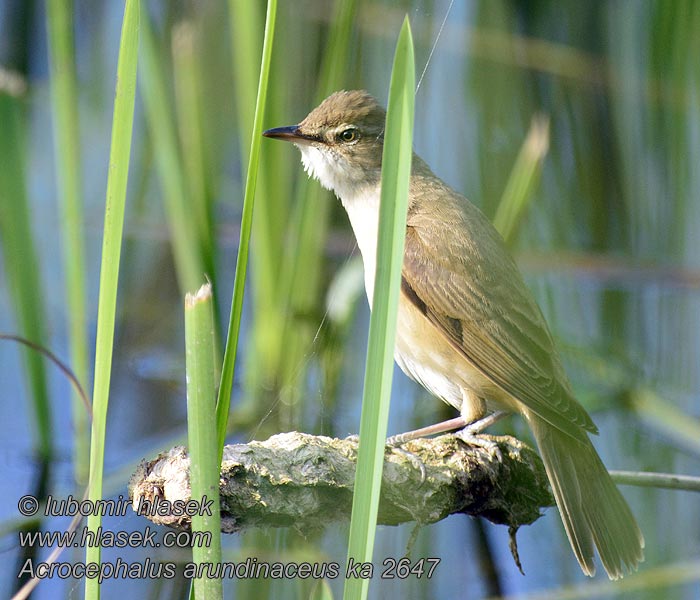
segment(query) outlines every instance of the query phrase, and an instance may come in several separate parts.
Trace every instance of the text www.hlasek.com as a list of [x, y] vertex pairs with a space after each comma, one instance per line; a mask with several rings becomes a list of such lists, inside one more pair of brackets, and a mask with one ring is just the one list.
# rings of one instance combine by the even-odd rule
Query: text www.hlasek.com
[[163, 533], [161, 541], [155, 540], [158, 532], [147, 526], [145, 530], [132, 532], [103, 530], [101, 526], [95, 531], [91, 531], [86, 527], [79, 531], [24, 531], [18, 532], [20, 545], [24, 547], [94, 547], [99, 546], [103, 548], [140, 548], [144, 547], [155, 548], [163, 547], [172, 548], [211, 547], [211, 532], [169, 531]]

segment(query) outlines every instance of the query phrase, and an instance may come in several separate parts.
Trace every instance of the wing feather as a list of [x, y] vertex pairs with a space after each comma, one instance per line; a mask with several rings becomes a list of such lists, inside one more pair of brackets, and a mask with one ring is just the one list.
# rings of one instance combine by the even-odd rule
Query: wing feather
[[438, 231], [434, 226], [436, 213], [429, 215], [417, 210], [409, 211], [402, 279], [402, 291], [466, 359], [501, 390], [562, 431], [580, 439], [585, 430], [596, 433], [597, 429], [587, 413], [574, 398], [567, 378], [557, 356], [552, 339], [540, 310], [508, 253], [500, 236], [482, 213], [474, 206], [445, 186], [432, 208], [437, 210], [440, 221], [446, 225]]

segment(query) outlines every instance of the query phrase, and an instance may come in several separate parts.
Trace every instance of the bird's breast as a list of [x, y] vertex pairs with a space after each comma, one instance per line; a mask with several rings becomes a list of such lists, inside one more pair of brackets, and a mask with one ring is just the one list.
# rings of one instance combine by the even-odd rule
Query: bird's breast
[[[484, 393], [492, 387], [489, 381], [459, 354], [443, 334], [407, 299], [401, 294], [399, 301], [395, 354], [396, 362], [407, 375], [419, 383], [432, 394], [466, 414], [470, 414], [470, 407], [464, 405], [469, 390], [475, 396], [483, 397]], [[378, 194], [355, 195], [352, 199], [341, 198], [348, 214], [363, 260], [365, 272], [365, 286], [370, 308], [372, 304], [375, 274], [378, 232], [379, 198]]]
[[362, 191], [349, 197], [340, 197], [347, 213], [363, 260], [365, 275], [365, 287], [370, 306], [372, 305], [374, 281], [376, 269], [379, 211], [379, 190], [374, 191]]

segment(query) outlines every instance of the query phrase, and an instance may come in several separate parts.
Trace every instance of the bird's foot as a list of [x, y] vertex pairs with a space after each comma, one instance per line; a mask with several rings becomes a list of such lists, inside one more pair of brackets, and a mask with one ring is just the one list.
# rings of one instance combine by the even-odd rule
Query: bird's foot
[[503, 462], [503, 457], [497, 442], [493, 441], [489, 436], [482, 434], [473, 434], [466, 428], [455, 433], [454, 436], [469, 446], [482, 448], [488, 453], [489, 457], [498, 461], [499, 462]]
[[491, 436], [481, 435], [481, 432], [501, 419], [509, 413], [502, 411], [497, 411], [479, 420], [473, 422], [454, 434], [458, 438], [467, 444], [485, 449], [491, 457], [502, 463], [503, 458], [498, 443], [489, 438]]

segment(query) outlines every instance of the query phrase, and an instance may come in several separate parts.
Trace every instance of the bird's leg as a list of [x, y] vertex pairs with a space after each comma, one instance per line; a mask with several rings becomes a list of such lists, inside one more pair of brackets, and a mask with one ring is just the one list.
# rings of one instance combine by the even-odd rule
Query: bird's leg
[[471, 439], [507, 415], [508, 413], [504, 411], [497, 411], [493, 413], [470, 423], [465, 417], [461, 416], [432, 425], [400, 434], [395, 435], [387, 438], [386, 444], [392, 446], [400, 445], [412, 440], [449, 431], [460, 430], [455, 435], [473, 444], [480, 445]]
[[468, 424], [463, 430], [457, 433], [467, 432], [472, 435], [476, 435], [505, 417], [509, 414], [507, 411], [496, 411], [480, 419]]
[[469, 424], [464, 417], [458, 417], [429, 426], [389, 437], [385, 443], [390, 446], [399, 446], [409, 441], [423, 437], [460, 429], [454, 435], [469, 445], [481, 447], [487, 450], [492, 454], [500, 458], [500, 454], [497, 443], [478, 435], [485, 429], [509, 414], [505, 411], [497, 411]]
[[446, 432], [464, 428], [469, 424], [464, 417], [461, 416], [429, 426], [389, 437], [386, 441], [386, 444], [392, 446], [400, 445], [412, 440], [427, 436]]
[[409, 452], [397, 447], [409, 441], [423, 437], [460, 429], [454, 435], [467, 444], [484, 448], [501, 462], [502, 458], [497, 443], [478, 435], [482, 431], [508, 414], [504, 411], [497, 411], [485, 417], [470, 423], [462, 416], [448, 420], [429, 426], [389, 437], [386, 441], [386, 445], [391, 446], [396, 450], [406, 455], [421, 472], [421, 483], [425, 478], [425, 468], [421, 461]]

